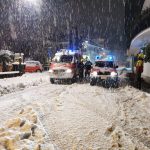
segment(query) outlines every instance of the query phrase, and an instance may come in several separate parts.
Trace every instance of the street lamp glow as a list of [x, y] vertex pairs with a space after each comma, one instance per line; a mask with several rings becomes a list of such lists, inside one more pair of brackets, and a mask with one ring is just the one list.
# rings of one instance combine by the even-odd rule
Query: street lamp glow
[[38, 0], [26, 0], [24, 1], [29, 2], [33, 4], [37, 4], [38, 2]]
[[[41, 10], [42, 0], [24, 0], [24, 4], [27, 6], [28, 6], [33, 5], [35, 10], [38, 12], [42, 11]], [[28, 4], [29, 4], [30, 5], [28, 5]]]

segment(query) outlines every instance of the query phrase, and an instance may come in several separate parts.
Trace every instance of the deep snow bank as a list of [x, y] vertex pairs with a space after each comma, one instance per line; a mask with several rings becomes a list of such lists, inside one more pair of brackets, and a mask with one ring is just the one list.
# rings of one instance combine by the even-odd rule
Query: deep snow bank
[[10, 93], [24, 89], [27, 87], [36, 86], [45, 82], [48, 82], [48, 72], [43, 72], [45, 73], [34, 73], [28, 74], [30, 73], [25, 74], [22, 76], [11, 78], [0, 79], [0, 96], [2, 96], [2, 95]]
[[118, 121], [119, 126], [121, 126], [123, 130], [132, 140], [136, 145], [136, 149], [142, 150], [146, 150], [150, 149], [150, 141], [149, 137], [150, 129], [149, 124], [150, 126], [149, 116], [150, 112], [149, 107], [150, 109], [150, 94], [147, 93], [136, 89], [132, 87], [128, 87], [123, 88], [119, 91], [120, 97], [117, 102], [119, 107], [118, 108], [119, 112], [118, 119], [119, 123]]
[[37, 113], [31, 108], [33, 107], [28, 107], [26, 108], [21, 110], [17, 116], [17, 117], [7, 121], [6, 122], [3, 127], [0, 128], [0, 149], [3, 150], [7, 149], [10, 150], [50, 150], [54, 150], [54, 146], [46, 141], [48, 137], [47, 136], [45, 131], [39, 119]]

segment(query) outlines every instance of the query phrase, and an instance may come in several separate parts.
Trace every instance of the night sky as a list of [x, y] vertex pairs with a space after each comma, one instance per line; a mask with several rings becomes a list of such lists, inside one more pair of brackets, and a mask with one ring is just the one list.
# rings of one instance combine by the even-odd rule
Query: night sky
[[[60, 30], [62, 29], [62, 33], [66, 28], [67, 30], [67, 25], [68, 23], [70, 28], [73, 26], [77, 26], [79, 30], [79, 33], [85, 37], [87, 37], [89, 32], [89, 34], [91, 39], [99, 38], [103, 38], [107, 41], [109, 45], [107, 46], [114, 46], [117, 44], [121, 47], [123, 43], [124, 33], [124, 21], [125, 11], [124, 4], [122, 0], [75, 0], [69, 1], [66, 0], [66, 3], [63, 3], [63, 0], [62, 1], [62, 6], [57, 3], [57, 7], [59, 5], [60, 9], [56, 8], [57, 12], [58, 27]], [[60, 29], [59, 26], [63, 27]]]
[[57, 36], [58, 43], [60, 41], [68, 41], [69, 32], [72, 28], [77, 27], [79, 32], [79, 36], [82, 36], [85, 40], [88, 36], [91, 39], [104, 38], [107, 45], [105, 46], [116, 49], [123, 49], [125, 45], [124, 36], [125, 36], [124, 32], [125, 20], [124, 22], [125, 14], [125, 9], [124, 0], [41, 0], [37, 1], [37, 5], [29, 3], [28, 0], [0, 0], [0, 34], [1, 38], [0, 43], [1, 48], [20, 49], [23, 44], [30, 49], [31, 47], [35, 49], [41, 48], [41, 43], [48, 41], [55, 41]]

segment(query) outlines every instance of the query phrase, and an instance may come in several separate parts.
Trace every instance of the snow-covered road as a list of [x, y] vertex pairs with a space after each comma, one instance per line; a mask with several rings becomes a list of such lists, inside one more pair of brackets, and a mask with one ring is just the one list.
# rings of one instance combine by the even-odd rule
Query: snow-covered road
[[[31, 106], [37, 113], [42, 124], [48, 136], [48, 141], [56, 145], [61, 150], [113, 150], [117, 149], [128, 150], [146, 150], [150, 149], [150, 121], [149, 117], [150, 109], [150, 95], [147, 94], [130, 87], [122, 88], [115, 90], [115, 91], [102, 88], [103, 87], [92, 87], [88, 84], [57, 85], [53, 85], [49, 83], [47, 73], [42, 74], [26, 75], [29, 80], [24, 89], [20, 91], [18, 89], [12, 93], [6, 94], [0, 97], [0, 120], [1, 118], [0, 126], [7, 120], [15, 116], [18, 111], [27, 106]], [[43, 81], [36, 85], [30, 84], [34, 80], [34, 76], [36, 76], [36, 80]], [[14, 79], [9, 79], [9, 83], [7, 81], [7, 85], [10, 84], [10, 80], [15, 81], [15, 77]], [[21, 80], [23, 85], [25, 80]]]

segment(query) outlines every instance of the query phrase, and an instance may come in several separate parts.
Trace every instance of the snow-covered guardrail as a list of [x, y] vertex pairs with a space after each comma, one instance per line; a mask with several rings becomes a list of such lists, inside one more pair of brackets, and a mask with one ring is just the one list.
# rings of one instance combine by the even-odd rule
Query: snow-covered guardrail
[[11, 71], [9, 72], [0, 72], [0, 78], [5, 78], [19, 76], [20, 75], [19, 71]]

